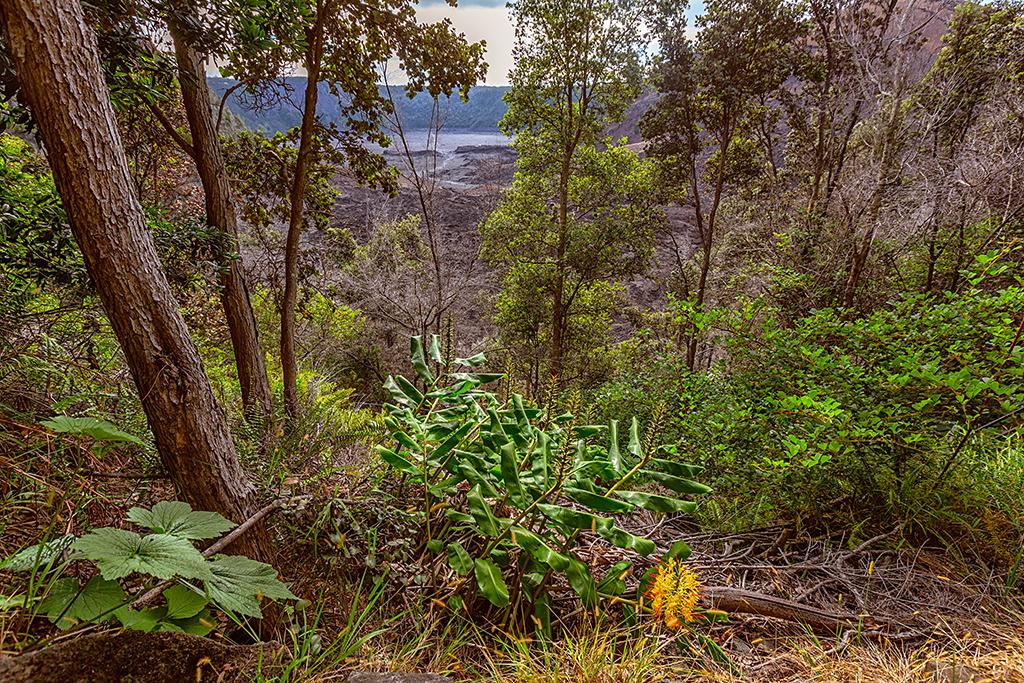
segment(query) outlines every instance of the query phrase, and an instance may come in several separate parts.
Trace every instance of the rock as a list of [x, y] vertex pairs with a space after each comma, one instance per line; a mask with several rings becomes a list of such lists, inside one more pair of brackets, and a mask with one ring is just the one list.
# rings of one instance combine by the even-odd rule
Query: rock
[[[233, 682], [251, 681], [262, 652], [275, 652], [281, 647], [275, 643], [249, 646], [235, 646], [183, 633], [126, 631], [118, 633], [103, 633], [87, 635], [35, 652], [0, 660], [0, 681], [7, 683], [37, 683], [51, 681], [65, 683], [176, 683], [203, 680]], [[274, 658], [265, 654], [263, 672], [267, 675], [266, 662]]]
[[930, 674], [931, 678], [927, 679], [936, 683], [972, 683], [983, 680], [982, 673], [966, 665], [937, 661], [928, 661], [924, 668], [924, 674]]
[[367, 672], [354, 672], [349, 675], [346, 683], [452, 683], [450, 678], [428, 673], [389, 673]]

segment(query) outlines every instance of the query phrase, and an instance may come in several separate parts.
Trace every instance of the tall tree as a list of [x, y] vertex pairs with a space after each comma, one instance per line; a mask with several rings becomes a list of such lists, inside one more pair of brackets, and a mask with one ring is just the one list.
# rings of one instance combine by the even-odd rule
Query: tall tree
[[[649, 141], [648, 154], [660, 162], [670, 198], [683, 192], [693, 213], [693, 227], [699, 240], [697, 280], [686, 292], [692, 316], [700, 316], [705, 306], [713, 256], [720, 230], [721, 209], [726, 189], [740, 184], [762, 166], [774, 164], [774, 145], [757, 142], [768, 110], [766, 104], [793, 71], [792, 45], [800, 30], [798, 7], [786, 0], [711, 0], [699, 20], [696, 42], [688, 38], [680, 6], [671, 6], [657, 21], [663, 56], [656, 73], [662, 96], [644, 117], [643, 129]], [[697, 324], [692, 325], [687, 337], [686, 361], [690, 369], [695, 368], [700, 340]]]
[[[266, 11], [254, 19], [252, 13], [240, 14], [240, 34], [246, 38], [233, 55], [234, 73], [255, 87], [269, 83], [289, 72], [293, 64], [302, 64], [306, 73], [297, 156], [290, 188], [290, 213], [285, 244], [285, 281], [281, 312], [281, 354], [286, 412], [293, 419], [299, 414], [298, 373], [295, 332], [299, 285], [299, 255], [310, 170], [318, 158], [341, 154], [360, 179], [392, 189], [395, 181], [382, 157], [368, 152], [364, 140], [386, 145], [390, 142], [381, 127], [383, 114], [394, 112], [390, 101], [376, 85], [390, 60], [397, 59], [407, 78], [406, 92], [410, 97], [426, 89], [433, 97], [458, 90], [463, 98], [484, 73], [482, 44], [469, 44], [463, 35], [455, 32], [449, 21], [423, 25], [417, 23], [412, 0], [388, 0], [378, 3], [348, 3], [337, 0], [318, 0], [281, 7], [280, 3], [266, 1]], [[323, 122], [317, 110], [322, 87], [343, 100], [342, 122]]]
[[178, 70], [178, 80], [191, 133], [190, 151], [196, 165], [204, 191], [207, 222], [224, 233], [224, 247], [221, 254], [221, 301], [230, 334], [246, 417], [259, 419], [267, 427], [272, 419], [272, 399], [264, 354], [261, 346], [245, 274], [237, 255], [239, 233], [234, 198], [211, 106], [210, 91], [206, 82], [206, 56], [195, 47], [190, 39], [189, 27], [198, 25], [198, 12], [193, 3], [187, 1], [168, 14], [166, 21], [173, 42]]
[[[586, 212], [573, 216], [573, 175], [593, 163], [594, 156], [587, 151], [587, 160], [580, 159], [580, 150], [592, 150], [601, 138], [605, 126], [621, 119], [627, 106], [637, 97], [642, 79], [640, 60], [645, 39], [642, 28], [648, 3], [625, 0], [517, 0], [509, 5], [516, 25], [515, 66], [509, 77], [512, 87], [507, 96], [508, 111], [501, 124], [506, 133], [517, 135], [516, 146], [520, 158], [517, 183], [499, 214], [484, 227], [485, 255], [492, 260], [528, 261], [542, 259], [547, 282], [540, 288], [550, 305], [547, 339], [549, 376], [556, 378], [562, 375], [576, 294], [603, 276], [597, 262], [592, 275], [581, 278], [579, 258], [599, 260], [617, 249], [642, 255], [650, 245], [631, 241], [636, 236], [627, 228], [605, 231], [601, 244], [590, 244], [594, 251], [588, 254]], [[533, 244], [526, 244], [515, 237], [515, 227], [506, 223], [521, 209], [531, 214], [529, 221]], [[549, 200], [554, 208], [549, 221], [543, 220], [544, 206]], [[613, 267], [607, 274], [613, 278], [629, 274]], [[616, 197], [611, 194], [601, 206], [611, 208]], [[511, 269], [511, 278], [522, 277], [525, 273]]]
[[[206, 0], [168, 3], [163, 0], [140, 0], [127, 6], [118, 0], [97, 0], [90, 4], [87, 17], [97, 30], [108, 83], [123, 111], [146, 110], [177, 148], [193, 162], [203, 188], [207, 224], [218, 230], [222, 238], [217, 243], [220, 299], [231, 342], [246, 417], [268, 427], [272, 418], [272, 399], [264, 355], [249, 294], [247, 278], [238, 255], [238, 224], [234, 200], [206, 80], [206, 60], [216, 45], [224, 50], [224, 42], [230, 35], [230, 16], [221, 5], [215, 8]], [[188, 135], [182, 132], [168, 109], [180, 95], [188, 127]], [[167, 28], [174, 51], [169, 54], [155, 38]]]
[[[239, 522], [252, 514], [256, 500], [255, 489], [244, 473], [235, 452], [224, 411], [217, 402], [199, 356], [162, 269], [131, 180], [99, 62], [94, 36], [87, 26], [78, 0], [0, 0], [0, 17], [25, 100], [30, 107], [47, 150], [55, 181], [85, 264], [127, 360], [162, 461], [182, 497], [199, 509], [217, 511]], [[264, 559], [270, 557], [266, 533], [256, 528], [234, 546], [252, 557]]]

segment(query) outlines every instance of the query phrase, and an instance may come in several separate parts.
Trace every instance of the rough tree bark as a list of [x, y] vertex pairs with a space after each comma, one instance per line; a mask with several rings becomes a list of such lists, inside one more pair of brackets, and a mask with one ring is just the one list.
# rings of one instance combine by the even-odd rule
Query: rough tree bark
[[[225, 414], [216, 399], [160, 263], [132, 183], [101, 70], [94, 36], [86, 26], [79, 0], [0, 0], [0, 19], [25, 98], [37, 122], [70, 225], [133, 376], [162, 461], [182, 497], [196, 508], [216, 511], [240, 523], [258, 508], [255, 490], [242, 469], [235, 452]], [[260, 527], [238, 541], [232, 549], [262, 560], [270, 558], [266, 531]]]
[[233, 255], [237, 251], [238, 235], [237, 218], [228, 174], [212, 113], [209, 89], [206, 84], [204, 58], [191, 46], [186, 33], [178, 24], [174, 16], [169, 16], [167, 23], [174, 45], [184, 106], [191, 133], [193, 157], [203, 186], [208, 224], [223, 232], [225, 240], [221, 255], [221, 301], [230, 334], [246, 417], [261, 419], [266, 427], [272, 421], [272, 398], [263, 351], [261, 347], [245, 274], [240, 263]]

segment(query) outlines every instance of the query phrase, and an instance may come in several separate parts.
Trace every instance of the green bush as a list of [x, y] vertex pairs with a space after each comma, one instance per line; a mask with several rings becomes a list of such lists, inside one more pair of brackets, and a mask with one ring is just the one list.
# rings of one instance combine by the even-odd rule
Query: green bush
[[[414, 504], [425, 530], [423, 564], [431, 575], [454, 573], [447, 581], [434, 581], [436, 597], [455, 609], [466, 608], [480, 594], [494, 606], [494, 619], [520, 631], [532, 622], [543, 636], [551, 634], [552, 606], [549, 593], [557, 577], [563, 577], [590, 610], [604, 600], [623, 602], [630, 560], [619, 561], [597, 578], [580, 556], [580, 534], [587, 531], [624, 550], [646, 556], [657, 550], [654, 541], [625, 531], [614, 516], [640, 508], [659, 513], [692, 512], [697, 505], [682, 496], [705, 494], [709, 488], [692, 480], [701, 468], [677, 462], [674, 446], [657, 445], [641, 437], [638, 421], [633, 419], [625, 448], [621, 446], [616, 420], [606, 426], [582, 424], [572, 412], [558, 414], [532, 406], [517, 394], [503, 400], [481, 387], [504, 377], [472, 371], [486, 362], [482, 355], [453, 361], [463, 372], [445, 366], [436, 338], [426, 351], [419, 336], [412, 339], [412, 360], [420, 386], [402, 377], [389, 378], [386, 385], [393, 400], [386, 423], [393, 430], [394, 446], [377, 448], [381, 457], [420, 490]], [[657, 483], [667, 494], [637, 490], [641, 481]], [[674, 546], [674, 556], [686, 552], [685, 543]], [[430, 364], [442, 370], [436, 376]]]

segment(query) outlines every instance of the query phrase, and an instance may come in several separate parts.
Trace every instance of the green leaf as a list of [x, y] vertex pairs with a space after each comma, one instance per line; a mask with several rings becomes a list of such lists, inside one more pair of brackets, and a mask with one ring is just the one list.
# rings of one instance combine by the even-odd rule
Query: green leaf
[[118, 579], [136, 572], [164, 579], [176, 577], [208, 580], [212, 577], [208, 563], [189, 541], [180, 537], [163, 534], [151, 534], [143, 537], [133, 532], [111, 528], [100, 528], [78, 539], [72, 547], [76, 556], [95, 562], [104, 579]]
[[399, 375], [394, 377], [395, 384], [398, 388], [409, 400], [411, 405], [419, 405], [424, 399], [423, 394], [410, 382], [403, 376]]
[[402, 472], [413, 475], [418, 475], [423, 473], [417, 467], [417, 466], [402, 456], [383, 446], [377, 445], [375, 449], [378, 455], [388, 464]]
[[113, 618], [115, 610], [124, 604], [128, 599], [118, 582], [94, 576], [80, 591], [77, 579], [68, 577], [55, 581], [48, 595], [39, 606], [40, 611], [47, 614], [48, 618], [62, 630], [66, 630], [83, 622], [100, 623]]
[[570, 564], [566, 571], [567, 578], [574, 591], [580, 596], [584, 604], [587, 608], [591, 608], [597, 604], [598, 597], [596, 587], [587, 565], [575, 559], [571, 559]]
[[472, 558], [462, 545], [455, 541], [447, 546], [448, 563], [456, 573], [461, 576], [468, 575], [473, 569], [474, 564]]
[[207, 636], [216, 626], [216, 621], [209, 610], [205, 609], [192, 617], [185, 619], [176, 619], [171, 622], [175, 626], [182, 632], [199, 636]]
[[678, 494], [693, 494], [697, 495], [711, 493], [711, 488], [705, 485], [689, 479], [680, 478], [672, 475], [660, 472], [647, 470], [641, 470], [642, 473]]
[[692, 553], [692, 549], [690, 547], [685, 541], [679, 540], [672, 545], [664, 557], [667, 559], [676, 559], [681, 562], [685, 562], [689, 558]]
[[610, 440], [608, 452], [609, 460], [612, 470], [616, 476], [621, 476], [624, 472], [623, 464], [618, 444], [618, 420], [611, 420], [610, 425]]
[[145, 448], [146, 444], [141, 438], [120, 430], [109, 422], [91, 417], [78, 417], [56, 416], [49, 419], [40, 421], [40, 424], [58, 433], [89, 436], [99, 442], [126, 443], [131, 443]]
[[440, 345], [440, 337], [437, 333], [430, 336], [430, 342], [428, 348], [428, 352], [430, 359], [439, 364], [443, 362], [443, 358]]
[[559, 506], [541, 503], [536, 506], [545, 516], [559, 524], [569, 528], [594, 531], [613, 525], [613, 520], [597, 516], [590, 513], [571, 509]]
[[657, 458], [650, 459], [650, 464], [674, 476], [682, 478], [694, 478], [704, 471], [704, 467], [700, 466], [681, 463]]
[[478, 353], [472, 356], [464, 358], [455, 358], [455, 364], [473, 367], [479, 367], [486, 363], [486, 357], [484, 353]]
[[189, 504], [179, 501], [162, 501], [149, 510], [137, 507], [130, 509], [127, 515], [127, 519], [158, 534], [165, 534], [191, 540], [201, 540], [219, 537], [237, 525], [216, 512], [194, 511]]
[[568, 568], [570, 560], [567, 556], [554, 550], [539, 536], [522, 527], [516, 526], [511, 531], [512, 542], [530, 553], [534, 560], [540, 563], [558, 571], [564, 571]]
[[550, 639], [552, 635], [551, 624], [550, 598], [548, 593], [542, 591], [533, 602], [533, 615], [536, 633], [542, 638]]
[[39, 600], [40, 596], [31, 596], [23, 593], [9, 596], [0, 594], [0, 611], [5, 611], [18, 609], [30, 606]]
[[259, 602], [264, 597], [276, 600], [297, 599], [285, 584], [278, 579], [275, 569], [270, 565], [241, 556], [231, 555], [217, 555], [209, 564], [213, 577], [205, 582], [205, 587], [211, 600], [224, 610], [256, 618], [261, 616]]
[[530, 502], [521, 484], [518, 471], [518, 461], [514, 443], [508, 443], [500, 448], [500, 465], [502, 477], [512, 503], [524, 509]]
[[422, 336], [418, 335], [411, 337], [410, 343], [410, 358], [414, 369], [421, 379], [429, 386], [434, 383], [434, 377], [428, 366], [425, 353]]
[[598, 533], [605, 539], [617, 547], [627, 549], [631, 549], [642, 555], [646, 556], [654, 552], [657, 548], [656, 544], [652, 541], [642, 537], [636, 536], [616, 527], [598, 528]]
[[616, 495], [635, 505], [654, 512], [693, 512], [697, 507], [696, 503], [658, 495], [632, 491], [615, 491]]
[[626, 589], [625, 578], [631, 570], [632, 564], [628, 561], [619, 561], [609, 568], [605, 575], [597, 585], [597, 589], [599, 593], [606, 595], [618, 596], [623, 594]]
[[501, 608], [506, 607], [509, 603], [509, 595], [507, 586], [497, 565], [487, 558], [476, 559], [474, 564], [475, 574], [480, 592], [495, 606]]
[[631, 422], [628, 449], [629, 453], [638, 461], [642, 459], [643, 455], [640, 440], [638, 419], [634, 417]]
[[39, 544], [27, 547], [0, 562], [0, 569], [15, 571], [30, 571], [38, 567], [45, 567], [62, 556], [74, 542], [76, 538], [74, 535], [64, 535]]
[[162, 606], [140, 610], [131, 610], [127, 606], [116, 611], [116, 616], [124, 628], [137, 631], [150, 632], [154, 631], [159, 623], [165, 618], [167, 612], [167, 608]]
[[481, 531], [488, 536], [496, 536], [499, 532], [499, 525], [488, 504], [481, 493], [479, 486], [475, 486], [470, 491], [467, 497], [470, 513], [473, 517]]
[[205, 595], [199, 594], [186, 586], [176, 585], [165, 590], [163, 594], [167, 607], [167, 619], [186, 619], [194, 616], [203, 610], [209, 601]]
[[613, 514], [631, 512], [634, 508], [634, 506], [626, 502], [615, 499], [576, 488], [566, 487], [563, 491], [568, 498], [576, 502], [598, 511]]

